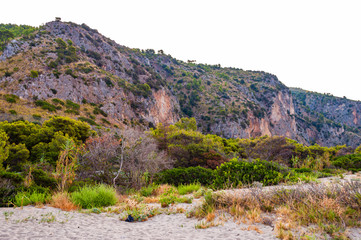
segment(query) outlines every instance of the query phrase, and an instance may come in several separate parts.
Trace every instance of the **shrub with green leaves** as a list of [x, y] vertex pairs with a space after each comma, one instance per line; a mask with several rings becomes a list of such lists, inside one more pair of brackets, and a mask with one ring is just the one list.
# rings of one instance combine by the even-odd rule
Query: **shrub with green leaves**
[[21, 190], [21, 186], [24, 182], [24, 178], [21, 174], [17, 173], [2, 171], [0, 171], [0, 207], [5, 207], [10, 202], [8, 201], [12, 201], [17, 192]]
[[87, 209], [110, 206], [115, 205], [117, 202], [117, 197], [115, 189], [111, 187], [106, 185], [100, 184], [101, 185], [91, 186], [85, 186], [76, 191], [71, 194], [71, 198], [74, 203], [79, 206], [86, 209]]
[[5, 94], [5, 100], [10, 103], [16, 103], [17, 101], [18, 99], [19, 101], [19, 97], [13, 94]]
[[40, 107], [45, 110], [47, 110], [51, 112], [56, 112], [57, 108], [57, 107], [51, 104], [46, 101], [42, 100], [37, 100], [36, 102], [35, 100], [35, 105]]
[[197, 166], [199, 167], [177, 168], [176, 168], [165, 170], [157, 174], [155, 182], [158, 184], [168, 184], [176, 186], [195, 183], [199, 183], [203, 185], [210, 185], [213, 183], [214, 177], [214, 172], [213, 170], [201, 167]]
[[294, 175], [288, 168], [280, 166], [279, 164], [258, 159], [251, 161], [232, 159], [230, 162], [224, 163], [219, 167], [217, 169], [215, 173], [214, 187], [218, 189], [223, 188], [236, 187], [245, 184], [250, 184], [254, 182], [260, 182], [264, 185], [275, 185], [290, 178]]
[[32, 173], [33, 180], [36, 185], [47, 188], [51, 189], [55, 189], [57, 185], [56, 179], [52, 176], [48, 174], [44, 171], [40, 169], [33, 169], [31, 175]]
[[139, 191], [142, 196], [147, 197], [151, 196], [154, 192], [159, 186], [159, 185], [152, 184], [154, 185], [150, 185], [146, 187], [141, 188], [140, 191]]
[[355, 172], [361, 171], [361, 154], [349, 154], [351, 155], [346, 155], [338, 157], [335, 158], [332, 162], [333, 165], [339, 168], [345, 169], [350, 171]]
[[30, 77], [35, 78], [37, 78], [39, 75], [38, 71], [34, 70], [31, 70], [30, 73]]

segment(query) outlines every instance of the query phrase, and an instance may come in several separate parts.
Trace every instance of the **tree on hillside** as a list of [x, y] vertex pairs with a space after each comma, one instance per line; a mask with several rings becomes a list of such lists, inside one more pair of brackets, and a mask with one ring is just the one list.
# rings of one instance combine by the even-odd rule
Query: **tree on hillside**
[[286, 138], [282, 136], [271, 136], [273, 137], [268, 137], [264, 138], [258, 142], [254, 149], [254, 158], [260, 158], [260, 159], [269, 161], [284, 160], [284, 162], [288, 162], [288, 160], [292, 158], [293, 151], [295, 147], [291, 144], [287, 142]]
[[0, 130], [0, 171], [3, 167], [2, 163], [6, 160], [9, 154], [9, 151], [7, 145], [8, 137], [6, 133], [4, 131]]
[[4, 46], [8, 43], [10, 39], [14, 38], [14, 34], [8, 30], [4, 29], [3, 29], [1, 30], [0, 31], [0, 45], [3, 46]]

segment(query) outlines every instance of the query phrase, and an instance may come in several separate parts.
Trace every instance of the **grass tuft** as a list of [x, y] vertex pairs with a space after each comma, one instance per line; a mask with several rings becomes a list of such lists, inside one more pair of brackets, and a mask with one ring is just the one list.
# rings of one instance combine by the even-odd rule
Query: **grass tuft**
[[108, 186], [101, 184], [100, 185], [92, 186], [85, 186], [81, 188], [77, 191], [71, 194], [71, 198], [72, 202], [81, 207], [87, 209], [102, 207], [111, 206], [116, 204], [118, 199], [117, 196], [115, 189], [109, 186]]
[[41, 205], [49, 201], [50, 199], [49, 195], [46, 193], [40, 193], [35, 191], [31, 193], [27, 192], [19, 192], [15, 195], [14, 204], [16, 206], [20, 207], [30, 205]]
[[177, 187], [178, 191], [179, 194], [182, 195], [189, 194], [195, 192], [197, 192], [201, 187], [202, 186], [198, 183], [192, 183], [194, 184], [184, 185], [180, 185]]

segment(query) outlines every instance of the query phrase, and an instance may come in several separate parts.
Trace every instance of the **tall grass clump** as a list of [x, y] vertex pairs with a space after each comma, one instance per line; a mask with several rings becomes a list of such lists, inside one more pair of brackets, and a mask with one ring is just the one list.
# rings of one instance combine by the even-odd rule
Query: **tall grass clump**
[[33, 205], [43, 204], [49, 201], [50, 199], [50, 195], [49, 197], [48, 193], [40, 193], [36, 191], [32, 192], [18, 192], [15, 196], [14, 201], [14, 205], [20, 207], [22, 206]]
[[85, 186], [76, 191], [71, 194], [71, 199], [73, 203], [81, 207], [86, 209], [102, 207], [114, 205], [117, 203], [117, 197], [115, 189], [109, 186], [102, 184], [98, 184], [100, 185], [90, 186]]
[[177, 187], [179, 195], [183, 195], [191, 193], [196, 192], [201, 188], [201, 184], [197, 183], [192, 183], [194, 184], [184, 185], [180, 185]]

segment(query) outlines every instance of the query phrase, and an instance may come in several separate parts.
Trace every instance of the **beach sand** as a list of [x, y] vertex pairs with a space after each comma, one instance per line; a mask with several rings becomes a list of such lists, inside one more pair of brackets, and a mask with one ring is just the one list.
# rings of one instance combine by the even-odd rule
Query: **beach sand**
[[276, 239], [272, 227], [261, 224], [252, 225], [257, 227], [262, 233], [252, 230], [246, 230], [251, 225], [245, 224], [236, 224], [231, 220], [226, 222], [222, 225], [205, 229], [196, 229], [195, 227], [199, 220], [192, 218], [188, 218], [183, 214], [162, 214], [154, 217], [144, 222], [136, 222], [130, 223], [119, 220], [119, 214], [111, 214], [105, 213], [97, 214], [93, 213], [89, 214], [75, 211], [71, 212], [62, 211], [58, 209], [47, 206], [40, 208], [28, 206], [22, 208], [0, 208], [1, 215], [0, 226], [0, 239], [88, 239], [234, 239], [257, 239], [261, 240]]
[[[111, 213], [87, 213], [76, 211], [68, 212], [48, 206], [41, 207], [28, 206], [21, 208], [0, 208], [0, 240], [23, 239], [133, 239], [211, 239], [234, 240], [238, 239], [242, 240], [255, 239], [263, 240], [276, 239], [276, 233], [271, 226], [260, 223], [251, 224], [235, 223], [231, 217], [226, 214], [222, 215], [225, 220], [214, 222], [222, 224], [204, 229], [197, 229], [196, 226], [202, 221], [194, 218], [187, 218], [185, 213], [169, 214], [161, 214], [151, 218], [144, 222], [134, 222], [130, 223], [120, 220], [121, 214]], [[360, 181], [361, 177], [358, 173], [357, 175], [347, 175], [341, 179], [337, 177], [328, 178], [319, 180], [323, 184], [344, 182], [345, 181]], [[353, 228], [346, 231], [349, 238], [355, 240], [361, 240], [361, 228]], [[170, 208], [182, 208], [186, 211], [202, 203], [202, 199], [194, 199], [193, 204], [178, 204]], [[222, 191], [225, 193], [240, 197], [251, 189], [234, 189]], [[301, 185], [264, 187], [263, 189], [279, 189], [283, 188], [290, 189], [301, 187], [307, 188], [308, 184], [299, 184]], [[153, 207], [160, 207], [160, 203], [148, 204]], [[320, 236], [314, 235], [314, 239], [319, 239]]]

